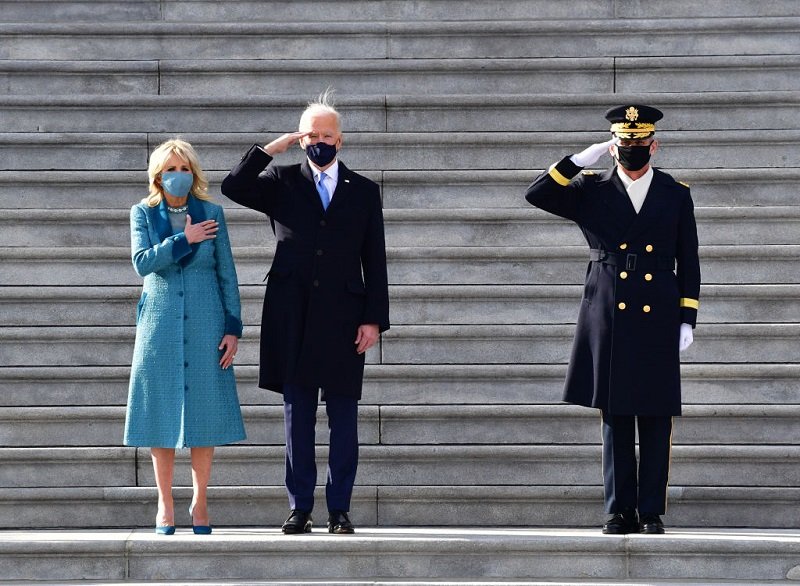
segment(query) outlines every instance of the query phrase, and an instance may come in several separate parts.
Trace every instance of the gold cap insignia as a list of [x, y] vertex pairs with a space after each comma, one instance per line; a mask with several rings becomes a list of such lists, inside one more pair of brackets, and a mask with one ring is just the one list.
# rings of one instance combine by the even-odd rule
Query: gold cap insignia
[[632, 106], [625, 111], [625, 118], [630, 121], [634, 121], [638, 119], [639, 114], [638, 109]]

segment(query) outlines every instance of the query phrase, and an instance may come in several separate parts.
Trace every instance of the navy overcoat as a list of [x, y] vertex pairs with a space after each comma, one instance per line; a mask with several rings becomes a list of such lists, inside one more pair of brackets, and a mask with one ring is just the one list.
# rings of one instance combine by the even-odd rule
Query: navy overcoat
[[217, 349], [225, 333], [241, 337], [240, 302], [236, 272], [221, 206], [190, 196], [188, 212], [194, 224], [212, 218], [219, 223], [218, 237], [190, 246], [183, 232], [173, 233], [163, 200], [156, 208], [143, 203], [132, 206], [130, 214], [132, 261], [136, 272], [145, 279], [137, 311], [137, 326], [129, 390], [124, 441], [125, 445], [172, 448], [222, 445], [244, 439], [245, 435], [232, 366], [223, 370], [219, 364], [222, 352]]
[[663, 416], [680, 415], [679, 331], [681, 322], [695, 325], [699, 298], [700, 275], [696, 226], [689, 188], [656, 169], [641, 211], [637, 214], [614, 167], [601, 174], [583, 172], [566, 157], [537, 178], [527, 190], [526, 198], [528, 202], [549, 212], [573, 221], [580, 227], [590, 247], [590, 256], [565, 387], [564, 400], [571, 403], [598, 408], [609, 414]]
[[353, 172], [340, 162], [337, 186], [327, 211], [323, 209], [308, 161], [290, 166], [269, 165], [273, 158], [255, 144], [222, 182], [222, 192], [233, 201], [263, 213], [269, 218], [278, 242], [268, 278], [262, 315], [259, 382], [261, 388], [282, 392], [285, 383], [323, 389], [325, 393], [356, 398], [361, 398], [364, 356], [356, 353], [355, 341], [359, 324], [377, 324], [381, 332], [389, 329], [388, 283], [382, 208], [378, 184]]

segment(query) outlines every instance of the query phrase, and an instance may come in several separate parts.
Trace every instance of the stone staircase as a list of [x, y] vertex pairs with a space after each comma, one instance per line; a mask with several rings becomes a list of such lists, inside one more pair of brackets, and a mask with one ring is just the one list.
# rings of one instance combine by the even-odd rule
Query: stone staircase
[[[534, 584], [747, 583], [800, 580], [800, 261], [800, 209], [796, 204], [800, 167], [800, 6], [794, 1], [707, 0], [701, 3], [678, 0], [508, 0], [501, 3], [446, 0], [209, 1], [199, 0], [0, 0], [0, 529], [0, 580], [58, 583], [68, 580], [329, 584]], [[330, 84], [337, 88], [345, 126], [344, 162], [381, 184], [386, 218], [392, 328], [368, 357], [361, 413], [362, 453], [352, 514], [360, 533], [347, 540], [317, 532], [306, 540], [277, 534], [287, 506], [283, 486], [282, 414], [278, 396], [256, 389], [257, 346], [264, 277], [274, 243], [263, 218], [224, 199], [241, 286], [245, 327], [237, 371], [248, 441], [218, 450], [211, 491], [215, 533], [204, 540], [181, 531], [173, 540], [152, 535], [155, 493], [148, 451], [120, 447], [139, 282], [130, 264], [127, 209], [145, 193], [147, 156], [154, 146], [178, 133], [196, 146], [218, 196], [220, 181], [249, 145], [295, 128], [304, 103]], [[666, 112], [656, 163], [693, 187], [704, 281], [695, 345], [683, 355], [685, 417], [676, 420], [667, 536], [607, 537], [597, 529], [603, 519], [598, 413], [559, 403], [587, 255], [577, 228], [526, 205], [522, 193], [543, 167], [605, 136], [604, 109], [626, 101], [656, 104]], [[176, 476], [179, 524], [188, 525], [188, 454], [179, 454]], [[300, 151], [283, 154], [279, 162], [299, 162]]]

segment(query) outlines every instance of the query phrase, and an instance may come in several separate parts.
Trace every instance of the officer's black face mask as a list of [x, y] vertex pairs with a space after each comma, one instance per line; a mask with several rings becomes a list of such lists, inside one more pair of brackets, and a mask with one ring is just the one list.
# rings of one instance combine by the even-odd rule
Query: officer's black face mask
[[619, 164], [624, 168], [630, 171], [638, 171], [647, 165], [650, 159], [650, 145], [642, 146], [617, 146], [618, 160]]

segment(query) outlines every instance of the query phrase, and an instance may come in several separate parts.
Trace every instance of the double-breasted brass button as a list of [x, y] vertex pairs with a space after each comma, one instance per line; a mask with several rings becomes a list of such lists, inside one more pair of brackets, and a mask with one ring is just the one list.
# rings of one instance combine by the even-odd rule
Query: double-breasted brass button
[[647, 246], [646, 244], [645, 250], [648, 252], [652, 252], [654, 248], [653, 245], [649, 244]]
[[618, 305], [618, 307], [620, 310], [624, 310], [626, 308], [626, 304], [624, 302], [620, 302]]
[[644, 276], [644, 279], [647, 281], [651, 281], [653, 277], [652, 274], [648, 273], [647, 272]]
[[626, 271], [622, 271], [619, 275], [619, 276], [621, 279], [625, 279], [628, 277], [628, 273]]
[[621, 250], [625, 250], [627, 247], [628, 246], [627, 243], [623, 243], [619, 245], [619, 247]]
[[651, 307], [648, 305], [644, 305], [643, 307], [643, 311], [646, 313], [648, 313], [651, 311]]

